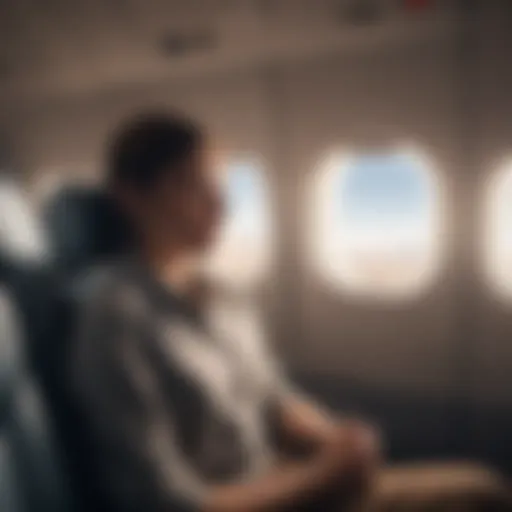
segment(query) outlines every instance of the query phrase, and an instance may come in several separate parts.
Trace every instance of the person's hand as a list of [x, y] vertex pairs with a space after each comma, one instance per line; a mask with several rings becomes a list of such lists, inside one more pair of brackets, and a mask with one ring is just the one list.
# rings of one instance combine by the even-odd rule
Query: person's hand
[[381, 435], [377, 428], [369, 424], [359, 420], [347, 420], [338, 424], [337, 433], [341, 438], [348, 437], [354, 445], [354, 450], [359, 457], [361, 461], [374, 462], [381, 458], [382, 452], [382, 442]]
[[359, 421], [352, 420], [339, 423], [333, 430], [331, 434], [321, 450], [321, 456], [326, 466], [331, 470], [333, 475], [340, 476], [349, 473], [369, 470], [378, 464], [381, 450], [380, 445], [380, 437], [375, 429], [370, 426]]
[[327, 437], [320, 454], [325, 473], [323, 493], [320, 497], [325, 509], [338, 509], [343, 510], [348, 508], [358, 510], [360, 506], [366, 510], [366, 504], [371, 502], [373, 494], [372, 490], [380, 461], [381, 454], [380, 437], [376, 429], [367, 424], [357, 421], [345, 421], [333, 426], [333, 430]]

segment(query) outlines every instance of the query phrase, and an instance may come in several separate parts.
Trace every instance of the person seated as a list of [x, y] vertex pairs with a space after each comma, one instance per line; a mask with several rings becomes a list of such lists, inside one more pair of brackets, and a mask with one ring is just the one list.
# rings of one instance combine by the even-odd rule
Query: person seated
[[112, 511], [143, 511], [259, 512], [294, 510], [339, 510], [364, 500], [380, 458], [377, 431], [359, 421], [340, 421], [292, 388], [259, 332], [250, 309], [207, 282], [202, 266], [222, 221], [223, 202], [220, 172], [211, 166], [207, 135], [193, 122], [175, 114], [158, 113], [139, 116], [120, 129], [109, 148], [107, 186], [112, 200], [133, 232], [129, 253], [97, 270], [82, 310], [72, 355], [70, 386], [83, 415], [93, 447], [89, 454]]

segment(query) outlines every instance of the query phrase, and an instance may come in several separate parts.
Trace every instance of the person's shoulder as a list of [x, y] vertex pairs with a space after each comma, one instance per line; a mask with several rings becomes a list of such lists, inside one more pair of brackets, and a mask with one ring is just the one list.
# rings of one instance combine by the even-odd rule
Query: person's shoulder
[[262, 305], [257, 296], [249, 290], [234, 286], [225, 283], [213, 282], [211, 290], [209, 310], [213, 318], [227, 323], [231, 329], [239, 329], [245, 333], [263, 335], [263, 320]]
[[120, 351], [136, 345], [139, 340], [138, 334], [145, 324], [148, 310], [142, 290], [136, 284], [122, 262], [112, 262], [92, 269], [80, 278], [80, 283], [76, 283], [76, 322], [74, 331], [73, 360], [72, 371], [76, 373], [84, 383], [89, 380], [86, 370], [90, 365], [111, 363], [122, 357]]
[[117, 260], [92, 268], [77, 281], [75, 291], [79, 303], [89, 311], [106, 312], [118, 311], [127, 314], [139, 314], [145, 307], [145, 298], [142, 289], [134, 278], [130, 263], [124, 260]]
[[204, 279], [204, 285], [208, 295], [209, 299], [215, 302], [235, 307], [246, 308], [253, 308], [256, 301], [253, 291], [241, 286], [237, 286], [234, 284], [227, 281], [214, 278], [209, 276], [210, 277]]

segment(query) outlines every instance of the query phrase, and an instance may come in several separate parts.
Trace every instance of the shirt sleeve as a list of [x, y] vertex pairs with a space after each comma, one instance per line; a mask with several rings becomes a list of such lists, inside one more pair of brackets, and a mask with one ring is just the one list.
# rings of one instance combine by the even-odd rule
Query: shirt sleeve
[[302, 456], [310, 453], [310, 446], [303, 446], [302, 442], [290, 437], [288, 429], [284, 428], [286, 413], [292, 408], [298, 407], [313, 410], [326, 417], [331, 417], [331, 412], [294, 381], [284, 363], [280, 360], [272, 346], [266, 342], [266, 336], [261, 332], [260, 339], [261, 350], [264, 356], [266, 374], [267, 378], [266, 385], [266, 400], [267, 423], [270, 435], [276, 447], [283, 455]]
[[251, 310], [252, 320], [258, 332], [258, 343], [260, 352], [265, 366], [266, 382], [266, 387], [268, 391], [269, 400], [274, 403], [278, 404], [289, 399], [305, 397], [303, 392], [290, 377], [289, 370], [280, 358], [274, 345], [270, 342], [263, 326], [263, 322], [260, 315]]
[[121, 506], [123, 510], [166, 511], [188, 512], [200, 510], [206, 490], [201, 480], [188, 463], [174, 434], [175, 419], [172, 414], [172, 398], [162, 392], [144, 346], [147, 337], [140, 312], [126, 304], [126, 296], [121, 299], [100, 300], [87, 314], [79, 330], [73, 368], [74, 390], [101, 458], [99, 462], [103, 483]]

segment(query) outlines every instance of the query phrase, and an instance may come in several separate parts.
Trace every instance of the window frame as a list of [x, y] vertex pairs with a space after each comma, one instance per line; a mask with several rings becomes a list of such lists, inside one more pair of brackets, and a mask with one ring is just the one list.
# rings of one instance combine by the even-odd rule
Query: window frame
[[[508, 284], [503, 285], [507, 279], [505, 274], [492, 265], [496, 257], [494, 247], [499, 245], [499, 234], [506, 231], [507, 222], [505, 220], [501, 228], [497, 227], [495, 218], [499, 216], [499, 206], [502, 201], [506, 204], [506, 199], [502, 199], [501, 194], [506, 197], [507, 189], [512, 193], [512, 155], [508, 155], [490, 167], [492, 170], [483, 188], [483, 214], [480, 237], [481, 245], [481, 268], [485, 284], [493, 297], [508, 304], [512, 303], [512, 274]], [[512, 217], [510, 223], [512, 228]]]
[[[262, 207], [264, 211], [263, 228], [264, 233], [262, 237], [266, 246], [263, 253], [264, 260], [256, 267], [261, 267], [239, 282], [235, 280], [229, 280], [230, 287], [252, 290], [259, 289], [270, 274], [275, 261], [276, 251], [276, 245], [275, 210], [268, 171], [264, 158], [247, 151], [242, 152], [229, 152], [217, 161], [216, 166], [220, 169], [220, 173], [226, 173], [226, 188], [224, 192], [225, 201], [229, 201], [229, 172], [236, 172], [236, 165], [246, 166], [250, 168], [250, 172], [255, 174], [261, 188], [256, 194], [261, 195]], [[221, 280], [225, 278], [222, 270], [220, 278], [216, 269], [210, 268], [212, 278]], [[224, 227], [221, 227], [219, 235], [219, 243], [222, 243], [222, 239]], [[225, 217], [225, 225], [228, 226], [230, 222], [229, 213]], [[212, 253], [216, 253], [214, 248]]]
[[[400, 143], [379, 147], [353, 147], [335, 146], [323, 151], [313, 167], [313, 172], [306, 188], [309, 198], [307, 212], [307, 249], [308, 265], [318, 280], [337, 294], [349, 297], [350, 299], [367, 303], [378, 302], [397, 303], [410, 302], [421, 298], [433, 290], [441, 275], [446, 248], [445, 238], [448, 215], [445, 181], [440, 171], [440, 167], [432, 156], [424, 149], [414, 144], [406, 143]], [[432, 244], [429, 257], [430, 263], [426, 271], [422, 272], [416, 283], [393, 290], [384, 288], [380, 290], [371, 287], [354, 285], [347, 276], [341, 274], [350, 272], [346, 265], [335, 262], [326, 255], [325, 243], [327, 239], [333, 239], [331, 232], [335, 229], [332, 211], [336, 206], [336, 201], [329, 201], [325, 194], [331, 188], [339, 173], [348, 171], [351, 163], [355, 158], [366, 155], [402, 155], [413, 159], [420, 172], [424, 173], [429, 182], [430, 194], [435, 203], [432, 208], [431, 218], [432, 226]], [[331, 206], [325, 205], [332, 202]], [[335, 263], [339, 268], [334, 268]]]

